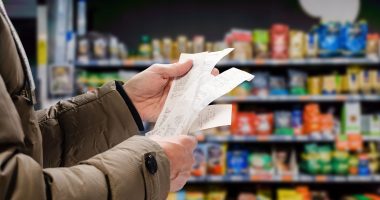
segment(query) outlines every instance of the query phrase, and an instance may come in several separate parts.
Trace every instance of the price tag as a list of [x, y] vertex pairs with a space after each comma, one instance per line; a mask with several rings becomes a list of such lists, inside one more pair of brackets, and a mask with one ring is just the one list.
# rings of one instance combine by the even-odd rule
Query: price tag
[[254, 59], [254, 64], [259, 65], [263, 65], [265, 63], [265, 59], [259, 58], [255, 60]]
[[319, 175], [315, 176], [315, 181], [318, 182], [327, 182], [328, 178], [327, 176], [322, 175]]
[[333, 180], [336, 182], [345, 182], [346, 181], [346, 177], [342, 176], [334, 176]]
[[230, 175], [230, 180], [235, 182], [239, 182], [244, 180], [244, 177], [242, 176], [236, 175], [232, 175], [231, 177]]
[[261, 141], [265, 142], [269, 141], [270, 137], [267, 135], [261, 135], [257, 136], [257, 141]]
[[289, 182], [293, 181], [293, 176], [291, 175], [284, 175], [281, 177], [281, 181], [284, 182]]
[[132, 60], [123, 60], [123, 64], [126, 66], [130, 66], [134, 65], [134, 61]]
[[311, 98], [311, 96], [309, 95], [301, 95], [303, 96], [299, 96], [299, 100], [304, 101], [310, 100]]

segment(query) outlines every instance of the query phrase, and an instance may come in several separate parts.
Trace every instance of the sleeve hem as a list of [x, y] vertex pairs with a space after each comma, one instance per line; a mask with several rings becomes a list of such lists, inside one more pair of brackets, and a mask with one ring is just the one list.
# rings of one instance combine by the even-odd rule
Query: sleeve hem
[[122, 97], [129, 109], [140, 131], [144, 131], [144, 127], [142, 121], [142, 120], [137, 110], [133, 104], [133, 103], [125, 91], [122, 86], [122, 83], [119, 81], [115, 81], [116, 89]]

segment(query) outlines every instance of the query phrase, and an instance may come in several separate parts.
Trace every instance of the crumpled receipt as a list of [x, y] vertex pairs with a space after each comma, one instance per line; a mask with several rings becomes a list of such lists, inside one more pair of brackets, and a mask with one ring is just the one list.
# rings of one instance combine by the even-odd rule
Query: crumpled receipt
[[232, 105], [219, 104], [217, 105], [208, 105], [212, 102], [233, 89], [243, 82], [252, 80], [254, 76], [244, 71], [235, 68], [231, 68], [216, 76], [211, 75], [211, 71], [219, 61], [233, 50], [233, 47], [216, 52], [205, 52], [194, 54], [181, 54], [179, 62], [183, 62], [189, 59], [193, 60], [193, 66], [187, 74], [174, 80], [168, 94], [166, 101], [153, 130], [147, 133], [147, 135], [173, 136], [192, 133], [197, 131], [220, 126], [231, 125]]

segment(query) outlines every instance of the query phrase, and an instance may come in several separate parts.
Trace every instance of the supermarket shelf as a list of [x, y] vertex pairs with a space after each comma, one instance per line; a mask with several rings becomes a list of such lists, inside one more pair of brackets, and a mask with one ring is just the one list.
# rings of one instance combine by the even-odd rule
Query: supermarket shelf
[[[232, 60], [224, 61], [219, 62], [216, 66], [219, 67], [243, 67], [266, 66], [291, 66], [314, 65], [318, 66], [323, 65], [345, 65], [349, 64], [372, 65], [376, 65], [380, 64], [380, 58], [319, 58], [315, 58], [313, 59], [292, 59], [286, 60], [264, 59], [259, 59], [243, 61], [236, 61]], [[106, 60], [93, 60], [89, 61], [81, 62], [76, 62], [76, 66], [79, 68], [89, 69], [96, 68], [125, 69], [123, 68], [145, 68], [155, 63], [161, 63], [165, 64], [173, 62], [168, 60], [160, 61], [153, 61], [149, 60], [145, 61], [127, 60], [123, 61], [119, 60], [112, 61]]]
[[216, 176], [192, 177], [189, 179], [188, 183], [244, 183], [251, 182], [255, 183], [259, 182], [266, 183], [380, 183], [380, 175], [362, 176], [346, 176], [324, 175], [318, 175], [314, 176], [310, 175], [305, 175], [301, 174], [296, 176], [289, 175], [285, 175], [281, 176], [280, 175], [270, 176], [261, 176], [257, 175], [252, 177], [245, 175], [238, 175]]
[[292, 102], [296, 101], [299, 102], [310, 102], [308, 101], [324, 102], [339, 101], [337, 102], [344, 101], [380, 101], [380, 95], [304, 95], [298, 96], [300, 95], [274, 95], [270, 96], [263, 97], [257, 96], [224, 96], [216, 100], [215, 102], [221, 103], [222, 102]]
[[[231, 143], [236, 142], [240, 143], [245, 142], [243, 143], [264, 142], [276, 142], [287, 143], [318, 142], [334, 142], [335, 140], [336, 139], [332, 136], [321, 135], [303, 136], [293, 136], [273, 135], [251, 136], [244, 136], [230, 135], [220, 136], [214, 135], [212, 136], [210, 135], [205, 137], [205, 142], [213, 142], [224, 143], [229, 142]], [[380, 136], [363, 136], [363, 140], [367, 142], [380, 142]]]

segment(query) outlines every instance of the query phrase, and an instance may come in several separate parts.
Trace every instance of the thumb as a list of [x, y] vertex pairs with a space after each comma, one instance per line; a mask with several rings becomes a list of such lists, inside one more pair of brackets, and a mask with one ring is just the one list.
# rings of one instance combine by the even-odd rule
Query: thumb
[[166, 78], [170, 78], [182, 76], [184, 75], [192, 68], [193, 62], [192, 60], [186, 60], [186, 61], [181, 63], [165, 64], [160, 64], [155, 66], [159, 73]]

